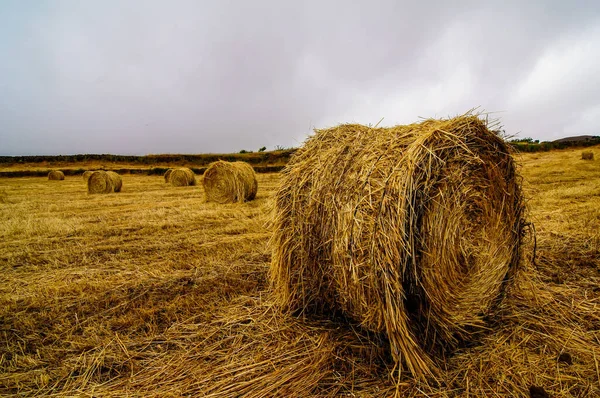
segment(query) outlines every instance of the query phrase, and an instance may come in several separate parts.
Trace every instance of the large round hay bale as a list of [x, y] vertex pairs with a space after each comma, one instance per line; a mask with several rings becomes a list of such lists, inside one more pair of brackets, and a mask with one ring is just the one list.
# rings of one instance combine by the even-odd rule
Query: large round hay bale
[[88, 181], [90, 176], [92, 175], [93, 171], [87, 170], [88, 171], [84, 171], [83, 176], [84, 181]]
[[64, 174], [62, 171], [58, 170], [53, 170], [48, 173], [48, 180], [64, 180], [65, 178]]
[[91, 194], [103, 193], [120, 192], [122, 187], [122, 180], [121, 176], [114, 172], [110, 171], [101, 171], [96, 171], [91, 174], [87, 182], [88, 186], [88, 193]]
[[258, 184], [254, 170], [250, 164], [241, 161], [233, 162], [218, 161], [210, 164], [205, 171], [203, 178], [203, 184], [207, 202], [228, 203], [242, 202], [253, 200], [256, 196]]
[[172, 185], [177, 187], [182, 186], [192, 186], [196, 185], [196, 181], [194, 172], [188, 168], [179, 168], [173, 170], [170, 174], [169, 179]]
[[594, 153], [590, 151], [586, 151], [582, 152], [582, 159], [585, 160], [593, 160], [594, 158]]
[[170, 177], [173, 171], [173, 169], [168, 169], [164, 174], [165, 183], [169, 183], [170, 181]]
[[522, 194], [510, 147], [477, 116], [466, 115], [446, 120], [427, 120], [417, 124], [387, 128], [374, 128], [352, 124], [317, 131], [293, 156], [283, 172], [282, 181], [275, 198], [270, 277], [277, 302], [286, 310], [296, 313], [341, 313], [372, 331], [386, 333], [394, 360], [404, 364], [415, 377], [423, 378], [438, 372], [440, 362], [446, 354], [485, 329], [519, 264], [523, 210]]

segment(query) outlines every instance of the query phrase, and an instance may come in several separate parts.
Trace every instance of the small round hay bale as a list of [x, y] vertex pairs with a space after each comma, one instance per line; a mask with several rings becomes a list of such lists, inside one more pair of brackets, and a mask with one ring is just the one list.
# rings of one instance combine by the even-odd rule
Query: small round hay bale
[[343, 313], [367, 329], [387, 334], [393, 359], [406, 366], [415, 377], [424, 378], [438, 373], [441, 360], [464, 341], [470, 341], [487, 328], [487, 319], [493, 315], [519, 265], [524, 209], [520, 185], [510, 147], [477, 116], [468, 114], [447, 120], [426, 120], [421, 123], [387, 128], [375, 128], [352, 124], [316, 131], [292, 157], [285, 169], [275, 197], [270, 278], [276, 300], [283, 309], [295, 313]]
[[590, 151], [585, 151], [581, 153], [583, 154], [582, 155], [581, 159], [584, 160], [594, 160], [594, 153]]
[[110, 171], [101, 171], [96, 171], [91, 174], [87, 182], [88, 186], [88, 193], [91, 194], [103, 193], [120, 192], [122, 187], [122, 180], [121, 176], [114, 172]]
[[168, 169], [164, 174], [165, 183], [169, 183], [170, 181], [170, 177], [173, 171], [173, 169]]
[[92, 175], [93, 171], [87, 170], [88, 171], [84, 171], [83, 176], [84, 181], [88, 181], [90, 176]]
[[195, 186], [196, 184], [195, 173], [191, 169], [187, 168], [179, 168], [173, 170], [170, 174], [169, 179], [172, 185], [177, 187], [182, 186]]
[[58, 170], [53, 170], [48, 173], [48, 180], [64, 180], [65, 178], [64, 174], [62, 171]]
[[223, 204], [248, 201], [253, 200], [256, 196], [258, 184], [254, 170], [250, 164], [241, 161], [233, 162], [218, 161], [210, 164], [204, 173], [203, 184], [205, 190], [206, 202], [210, 201]]

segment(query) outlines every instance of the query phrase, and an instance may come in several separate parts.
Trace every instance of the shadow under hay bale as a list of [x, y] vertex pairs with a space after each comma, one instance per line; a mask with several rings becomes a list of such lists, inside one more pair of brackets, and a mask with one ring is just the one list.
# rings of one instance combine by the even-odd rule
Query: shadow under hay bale
[[170, 177], [173, 171], [173, 169], [169, 169], [164, 173], [164, 177], [165, 183], [169, 183], [170, 181]]
[[53, 170], [48, 173], [48, 180], [64, 180], [65, 178], [64, 174], [62, 171], [58, 170]]
[[87, 182], [92, 174], [93, 174], [94, 171], [92, 171], [88, 170], [84, 172], [82, 176], [83, 176], [84, 181], [86, 181]]
[[582, 152], [582, 156], [581, 159], [584, 160], [594, 160], [594, 153], [590, 151], [585, 151], [587, 152]]
[[254, 170], [250, 164], [241, 161], [233, 162], [218, 161], [210, 164], [204, 174], [203, 183], [207, 202], [226, 203], [244, 202], [252, 200], [256, 197], [258, 185]]
[[87, 181], [89, 194], [96, 194], [105, 193], [120, 192], [122, 187], [122, 179], [120, 175], [114, 172], [110, 171], [104, 171], [100, 170], [98, 171], [94, 171], [90, 176]]
[[276, 299], [283, 309], [300, 314], [341, 312], [369, 330], [387, 334], [394, 361], [405, 365], [415, 377], [422, 378], [437, 374], [444, 357], [462, 343], [473, 340], [487, 325], [519, 265], [523, 210], [522, 194], [510, 147], [477, 116], [468, 114], [448, 120], [428, 120], [412, 125], [381, 128], [350, 124], [318, 131], [296, 152], [283, 172], [282, 181], [276, 196], [272, 243], [273, 253], [270, 275]]
[[[195, 186], [196, 184], [195, 174], [191, 169], [187, 168], [180, 168], [172, 170], [168, 178], [171, 184], [176, 187], [183, 186]], [[167, 178], [165, 174], [165, 181]]]

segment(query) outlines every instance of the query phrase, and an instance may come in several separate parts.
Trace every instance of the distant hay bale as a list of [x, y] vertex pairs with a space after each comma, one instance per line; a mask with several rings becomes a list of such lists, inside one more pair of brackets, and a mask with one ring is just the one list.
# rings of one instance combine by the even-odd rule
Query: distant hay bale
[[170, 181], [170, 177], [173, 171], [173, 169], [168, 169], [164, 174], [165, 183], [169, 183]]
[[375, 128], [352, 124], [317, 131], [294, 155], [284, 170], [281, 183], [275, 198], [270, 279], [277, 302], [283, 309], [297, 314], [341, 312], [370, 331], [386, 333], [394, 360], [403, 363], [415, 377], [424, 378], [438, 373], [442, 358], [465, 341], [470, 341], [487, 326], [486, 320], [493, 315], [519, 264], [524, 209], [520, 185], [510, 147], [477, 116], [469, 114], [446, 120], [426, 120], [421, 123], [387, 128]]
[[217, 161], [210, 164], [204, 173], [203, 182], [207, 202], [226, 203], [244, 202], [252, 200], [256, 197], [258, 184], [254, 170], [250, 164], [241, 161], [233, 162]]
[[87, 170], [88, 171], [84, 171], [83, 176], [84, 181], [88, 181], [90, 176], [92, 175], [93, 171]]
[[196, 181], [194, 172], [188, 168], [180, 168], [172, 170], [169, 176], [169, 180], [173, 186], [179, 187], [180, 186], [192, 186], [196, 185]]
[[590, 151], [584, 151], [586, 152], [582, 152], [582, 160], [593, 160], [594, 158], [594, 153]]
[[64, 174], [62, 171], [58, 170], [53, 170], [48, 173], [48, 180], [64, 180], [65, 178]]
[[120, 192], [122, 187], [122, 179], [120, 175], [114, 172], [110, 171], [103, 171], [101, 170], [92, 172], [87, 182], [88, 186], [88, 194], [94, 194], [103, 193]]

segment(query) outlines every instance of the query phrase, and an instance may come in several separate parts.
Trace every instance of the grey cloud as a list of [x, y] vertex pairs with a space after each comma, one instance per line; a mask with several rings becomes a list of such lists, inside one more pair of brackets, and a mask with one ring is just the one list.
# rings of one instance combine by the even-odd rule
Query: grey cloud
[[0, 6], [0, 50], [8, 61], [0, 65], [0, 154], [51, 153], [99, 153], [230, 152], [245, 149], [297, 145], [315, 128], [346, 122], [376, 123], [382, 116], [384, 125], [414, 122], [418, 117], [445, 116], [461, 113], [475, 106], [497, 113], [508, 132], [549, 140], [565, 134], [599, 134], [594, 121], [600, 107], [600, 78], [594, 73], [600, 63], [600, 36], [596, 27], [600, 21], [600, 7], [594, 2], [485, 2], [421, 2], [416, 5], [390, 1], [352, 3], [337, 1], [280, 2], [272, 1], [50, 1], [46, 3], [4, 2]]

